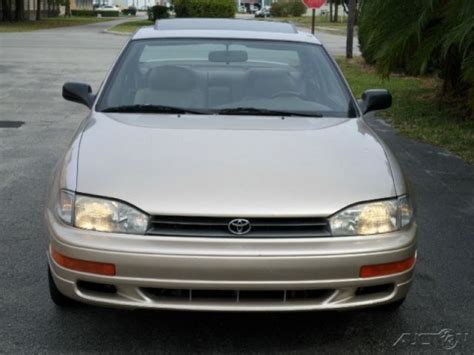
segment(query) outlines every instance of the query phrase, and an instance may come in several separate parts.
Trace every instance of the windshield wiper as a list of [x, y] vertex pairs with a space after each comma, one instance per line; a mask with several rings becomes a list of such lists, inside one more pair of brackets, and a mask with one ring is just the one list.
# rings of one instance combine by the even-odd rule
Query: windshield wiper
[[148, 105], [139, 104], [135, 105], [129, 105], [110, 107], [103, 109], [102, 112], [121, 113], [156, 113], [179, 114], [209, 114], [209, 111], [190, 109], [170, 106], [158, 105]]
[[217, 114], [226, 115], [258, 115], [281, 116], [293, 116], [314, 117], [323, 117], [322, 113], [316, 112], [304, 112], [286, 111], [276, 110], [264, 109], [249, 107], [237, 107], [233, 108], [227, 108], [221, 109], [216, 112]]

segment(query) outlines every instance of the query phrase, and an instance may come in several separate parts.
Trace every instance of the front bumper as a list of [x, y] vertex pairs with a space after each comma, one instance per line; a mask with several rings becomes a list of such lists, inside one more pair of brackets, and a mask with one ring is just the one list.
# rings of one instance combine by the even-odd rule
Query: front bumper
[[58, 265], [51, 257], [51, 248], [48, 253], [51, 272], [55, 283], [63, 294], [75, 300], [96, 305], [126, 308], [142, 308], [233, 311], [281, 311], [343, 309], [373, 306], [392, 302], [405, 297], [412, 282], [414, 268], [394, 275], [368, 278], [359, 278], [360, 266], [402, 261], [416, 254], [416, 224], [403, 231], [377, 236], [363, 237], [288, 239], [255, 239], [177, 238], [150, 236], [134, 236], [84, 231], [64, 225], [47, 212], [47, 220], [51, 242], [50, 247], [71, 258], [115, 264], [116, 276], [104, 276], [74, 271]]

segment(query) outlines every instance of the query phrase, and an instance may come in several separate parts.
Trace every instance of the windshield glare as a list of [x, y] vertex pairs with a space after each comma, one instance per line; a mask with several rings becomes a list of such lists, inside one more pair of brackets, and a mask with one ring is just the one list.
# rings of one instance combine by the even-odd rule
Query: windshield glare
[[241, 108], [280, 111], [336, 117], [356, 117], [353, 101], [345, 84], [341, 79], [334, 66], [321, 46], [312, 44], [261, 40], [179, 39], [151, 39], [132, 41], [128, 46], [110, 77], [96, 108], [97, 112], [125, 106], [137, 106], [138, 113], [143, 106], [166, 106], [203, 112], [217, 113], [221, 110]]

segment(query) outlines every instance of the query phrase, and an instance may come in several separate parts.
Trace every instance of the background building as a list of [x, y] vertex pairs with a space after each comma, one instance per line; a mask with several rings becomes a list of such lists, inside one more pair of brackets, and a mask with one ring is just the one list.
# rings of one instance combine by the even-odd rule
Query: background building
[[[250, 8], [250, 6], [256, 6], [261, 9], [261, 6], [271, 6], [272, 4], [273, 3], [279, 1], [277, 0], [236, 0], [238, 7], [243, 6]], [[330, 7], [327, 1], [321, 8], [316, 10], [316, 14], [319, 15], [324, 15], [329, 14], [330, 10]], [[346, 16], [344, 9], [342, 5], [338, 5], [338, 14], [342, 17]], [[308, 9], [306, 15], [311, 15], [312, 10]]]
[[[5, 1], [0, 1], [0, 21], [5, 20], [35, 20], [37, 17], [38, 2], [40, 6], [40, 18], [57, 16], [64, 13], [64, 6], [59, 5], [58, 1], [44, 0], [7, 0]], [[93, 0], [70, 0], [70, 9], [82, 9], [93, 10]], [[23, 7], [17, 11], [17, 5]]]
[[93, 8], [93, 0], [70, 0], [70, 5], [71, 9], [75, 9], [92, 10]]
[[94, 5], [115, 5], [120, 7], [121, 8], [128, 8], [129, 6], [133, 6], [139, 9], [143, 9], [156, 5], [165, 5], [170, 2], [169, 1], [157, 0], [94, 0]]

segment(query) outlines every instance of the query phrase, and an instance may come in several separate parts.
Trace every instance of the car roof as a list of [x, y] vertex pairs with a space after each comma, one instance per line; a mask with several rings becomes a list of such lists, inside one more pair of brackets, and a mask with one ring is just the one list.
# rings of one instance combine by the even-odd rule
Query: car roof
[[187, 19], [160, 20], [156, 21], [155, 26], [155, 30], [223, 30], [246, 31], [272, 32], [287, 33], [297, 33], [296, 29], [292, 24], [284, 22], [264, 21], [254, 21], [234, 19], [210, 19], [191, 18]]
[[223, 38], [244, 39], [273, 40], [303, 42], [317, 44], [321, 44], [312, 34], [298, 31], [292, 24], [284, 22], [252, 20], [228, 19], [201, 19], [193, 18], [191, 19], [179, 19], [157, 20], [154, 26], [141, 27], [134, 35], [132, 40], [159, 38]]

